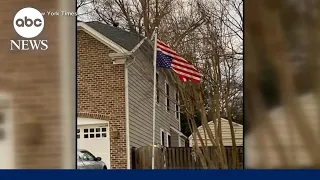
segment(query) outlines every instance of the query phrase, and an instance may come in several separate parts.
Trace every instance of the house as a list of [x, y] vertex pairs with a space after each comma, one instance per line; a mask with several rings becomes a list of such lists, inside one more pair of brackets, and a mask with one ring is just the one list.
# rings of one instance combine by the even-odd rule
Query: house
[[[227, 119], [221, 118], [221, 125], [222, 141], [224, 146], [232, 146], [232, 139], [230, 127], [229, 122]], [[243, 146], [243, 126], [240, 124], [233, 122], [233, 129], [234, 129], [236, 145], [239, 146]], [[208, 136], [208, 133], [205, 133], [204, 127], [202, 125], [198, 127], [198, 130], [203, 141], [206, 146], [212, 146], [212, 144]], [[201, 143], [198, 136], [197, 135], [195, 139], [192, 134], [189, 137], [189, 139], [190, 147], [194, 146], [196, 142], [198, 142], [198, 146], [201, 147]], [[215, 131], [216, 129], [213, 121], [210, 121], [208, 124], [213, 135], [215, 135]]]
[[[152, 145], [152, 122], [153, 92], [153, 51], [152, 44], [145, 38], [118, 28], [98, 22], [77, 22], [77, 50], [78, 54], [77, 73], [78, 121], [77, 137], [78, 148], [87, 149], [97, 156], [100, 156], [106, 162], [107, 166], [116, 169], [130, 168], [131, 160], [131, 148]], [[158, 69], [157, 74], [157, 94], [155, 138], [157, 143], [166, 146], [184, 146], [184, 139], [186, 138], [180, 131], [180, 116], [178, 102], [178, 93], [171, 77], [166, 73], [170, 70], [164, 70]]]

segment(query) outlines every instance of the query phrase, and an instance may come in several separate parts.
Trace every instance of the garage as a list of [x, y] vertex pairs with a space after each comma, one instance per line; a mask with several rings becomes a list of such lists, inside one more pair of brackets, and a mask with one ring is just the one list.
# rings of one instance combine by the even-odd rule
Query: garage
[[101, 157], [102, 159], [106, 164], [109, 169], [110, 167], [110, 144], [109, 125], [109, 121], [87, 118], [77, 118], [77, 143], [78, 149], [85, 149], [89, 151], [94, 155], [97, 157]]

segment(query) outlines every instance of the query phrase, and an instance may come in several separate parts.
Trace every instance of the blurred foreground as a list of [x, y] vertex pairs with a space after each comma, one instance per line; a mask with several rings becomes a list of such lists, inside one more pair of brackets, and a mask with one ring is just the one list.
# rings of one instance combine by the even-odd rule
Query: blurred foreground
[[245, 3], [246, 18], [245, 25], [245, 84], [245, 107], [246, 130], [245, 139], [245, 168], [320, 168], [320, 142], [319, 144], [320, 126], [319, 116], [320, 110], [320, 74], [319, 65], [320, 23], [319, 19], [320, 1], [307, 0], [303, 1], [295, 0], [252, 0]]
[[16, 12], [25, 7], [33, 7], [43, 12], [50, 11], [65, 10], [74, 11], [74, 1], [56, 0], [47, 1], [35, 0], [17, 0], [15, 1], [5, 0], [0, 2], [0, 10], [1, 14], [0, 21], [1, 26], [0, 43], [0, 153], [2, 156], [0, 163], [0, 169], [11, 169], [18, 168], [39, 169], [48, 168], [52, 169], [59, 168], [75, 168], [75, 108], [75, 17], [55, 17], [45, 16], [45, 26], [43, 32], [35, 39], [44, 39], [48, 40], [49, 49], [45, 51], [10, 51], [10, 39], [18, 40], [23, 39], [15, 31], [13, 27], [12, 21]]

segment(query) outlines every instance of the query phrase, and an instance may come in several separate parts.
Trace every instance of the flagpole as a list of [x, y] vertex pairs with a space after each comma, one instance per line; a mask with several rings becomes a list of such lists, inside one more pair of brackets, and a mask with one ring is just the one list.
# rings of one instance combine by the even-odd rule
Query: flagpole
[[153, 65], [154, 69], [153, 74], [153, 80], [154, 84], [153, 91], [153, 128], [152, 133], [153, 131], [152, 148], [152, 169], [154, 169], [155, 163], [155, 129], [156, 111], [156, 90], [157, 86], [156, 81], [156, 67], [157, 49], [157, 27], [155, 27], [154, 36], [154, 50]]

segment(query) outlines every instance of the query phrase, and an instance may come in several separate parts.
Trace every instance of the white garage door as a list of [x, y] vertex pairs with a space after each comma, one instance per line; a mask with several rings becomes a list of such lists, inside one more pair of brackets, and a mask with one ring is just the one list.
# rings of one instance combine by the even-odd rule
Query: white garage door
[[78, 118], [77, 139], [77, 143], [78, 149], [85, 149], [89, 151], [94, 155], [97, 157], [101, 157], [102, 159], [106, 164], [109, 170], [110, 166], [110, 146], [109, 129], [109, 125], [108, 121], [99, 120], [93, 119], [82, 118]]
[[13, 169], [14, 167], [14, 146], [13, 127], [12, 110], [10, 107], [9, 98], [8, 98], [4, 95], [0, 93], [0, 154], [3, 155], [0, 162], [0, 169]]

